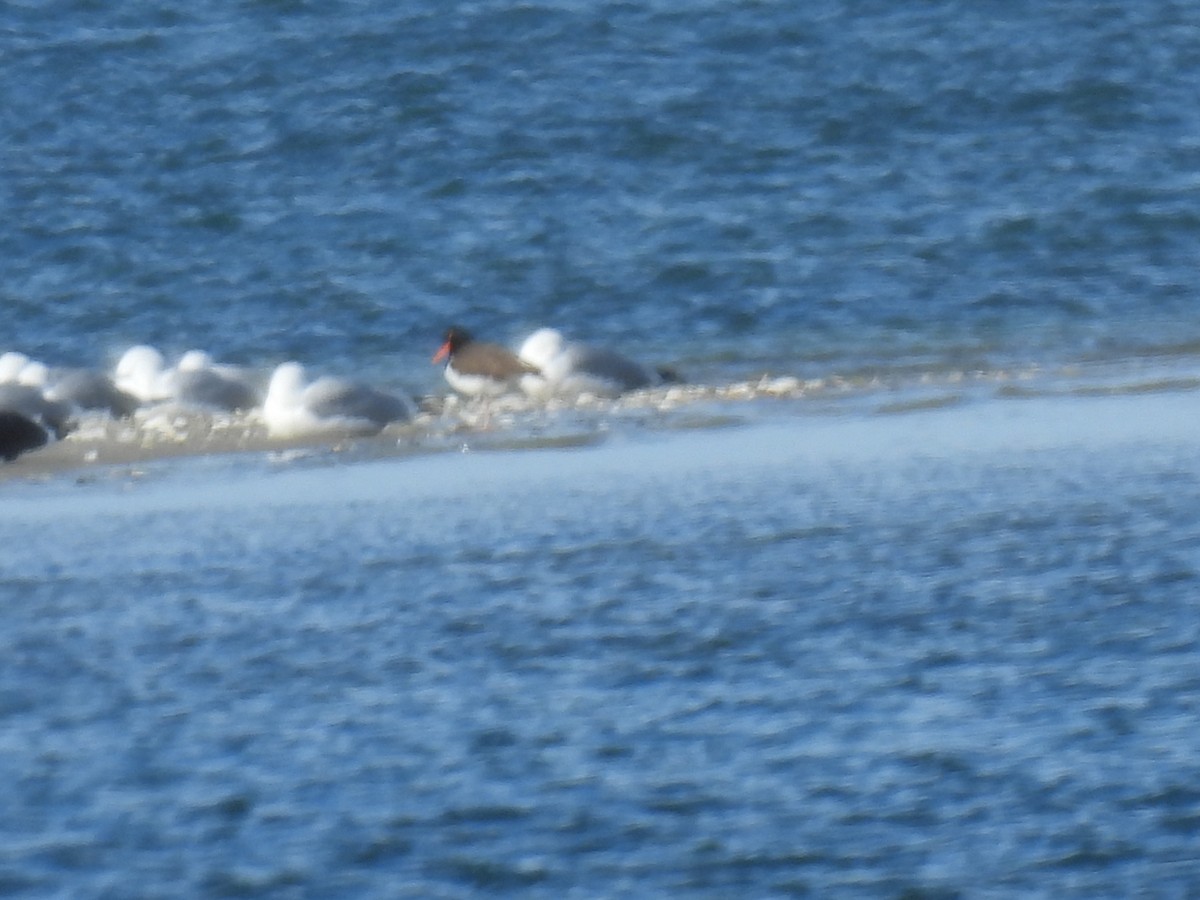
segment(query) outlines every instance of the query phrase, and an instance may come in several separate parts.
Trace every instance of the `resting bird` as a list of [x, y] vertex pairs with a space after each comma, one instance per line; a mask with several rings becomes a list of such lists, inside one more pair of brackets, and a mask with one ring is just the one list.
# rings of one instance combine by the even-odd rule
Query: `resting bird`
[[131, 415], [138, 406], [137, 398], [119, 389], [108, 375], [102, 372], [88, 369], [49, 369], [40, 362], [29, 362], [22, 369], [18, 377], [19, 383], [38, 388], [48, 400], [63, 404], [77, 411], [101, 411], [118, 418]]
[[173, 401], [187, 407], [228, 412], [249, 410], [259, 404], [259, 395], [250, 380], [234, 367], [214, 365], [207, 353], [196, 350], [185, 353], [174, 368], [167, 368], [163, 355], [155, 348], [139, 344], [127, 350], [117, 365], [115, 379], [117, 386], [146, 404]]
[[298, 362], [285, 362], [276, 368], [271, 378], [262, 410], [263, 418], [271, 435], [277, 437], [290, 437], [335, 432], [369, 434], [377, 432], [392, 422], [405, 421], [413, 415], [413, 406], [407, 398], [384, 392], [360, 383], [326, 376], [307, 384], [303, 367]]
[[432, 359], [434, 364], [446, 359], [445, 378], [454, 389], [469, 396], [495, 397], [522, 388], [522, 378], [541, 374], [536, 366], [524, 361], [505, 347], [495, 344], [475, 341], [470, 333], [463, 328], [455, 326], [448, 329], [444, 342]]
[[171, 383], [176, 399], [185, 404], [230, 412], [249, 410], [259, 405], [259, 395], [250, 378], [241, 370], [233, 366], [215, 364], [206, 352], [198, 350], [190, 350], [181, 357], [174, 370]]
[[30, 417], [18, 412], [3, 410], [0, 413], [0, 459], [11, 462], [23, 453], [43, 446], [51, 439], [47, 429]]
[[0, 384], [0, 412], [14, 413], [32, 421], [42, 427], [52, 436], [57, 439], [64, 437], [70, 429], [72, 410], [68, 404], [46, 398], [40, 389], [31, 385], [9, 382]]
[[521, 345], [519, 357], [540, 369], [544, 382], [537, 387], [540, 394], [578, 395], [587, 393], [603, 397], [615, 397], [626, 392], [677, 380], [668, 373], [648, 368], [614, 351], [566, 341], [559, 331], [549, 328], [541, 328], [531, 334]]
[[22, 353], [15, 351], [7, 351], [0, 355], [0, 383], [13, 382], [17, 381], [21, 372], [30, 362], [29, 357]]

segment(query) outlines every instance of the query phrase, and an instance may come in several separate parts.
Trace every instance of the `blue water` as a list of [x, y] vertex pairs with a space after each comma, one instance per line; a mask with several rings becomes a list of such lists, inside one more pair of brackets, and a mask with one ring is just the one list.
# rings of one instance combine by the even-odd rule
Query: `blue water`
[[[17, 0], [0, 8], [0, 345], [57, 365], [110, 365], [129, 344], [154, 343], [171, 356], [193, 347], [262, 372], [285, 359], [424, 395], [447, 390], [430, 357], [451, 321], [508, 344], [543, 324], [682, 372], [702, 402], [594, 409], [565, 423], [537, 410], [507, 434], [565, 445], [501, 452], [509, 422], [425, 442], [390, 433], [371, 446], [83, 465], [36, 477], [36, 453], [3, 470], [0, 512], [0, 894], [24, 897], [1071, 897], [1200, 897], [1198, 424], [1200, 373], [1200, 2], [1138, 2], [497, 2]], [[790, 391], [780, 404], [722, 390], [767, 375], [855, 389]]]
[[891, 417], [785, 421], [570, 450], [451, 454], [356, 465], [160, 467], [86, 484], [10, 485], [0, 536], [5, 569], [0, 634], [4, 776], [0, 781], [0, 887], [15, 896], [524, 897], [1192, 897], [1200, 888], [1200, 759], [1197, 749], [1200, 553], [1195, 398], [1031, 401], [998, 418], [988, 405]]
[[420, 389], [438, 381], [424, 364], [449, 320], [507, 342], [544, 323], [683, 367], [696, 378], [781, 368], [817, 376], [879, 368], [963, 369], [1181, 354], [1194, 363], [1200, 338], [1196, 317], [1200, 119], [1200, 11], [1194, 2], [886, 3], [263, 2], [178, 5], [142, 0], [103, 3], [44, 1], [6, 4], [0, 71], [5, 86], [0, 283], [8, 346], [60, 365], [106, 362], [135, 341], [177, 352], [200, 345], [219, 358], [260, 366], [293, 356], [311, 365], [360, 370]]

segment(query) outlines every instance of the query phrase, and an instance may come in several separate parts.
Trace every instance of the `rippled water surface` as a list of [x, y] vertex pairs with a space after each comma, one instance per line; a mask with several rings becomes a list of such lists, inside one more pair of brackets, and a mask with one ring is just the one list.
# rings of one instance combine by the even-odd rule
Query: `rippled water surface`
[[620, 441], [596, 448], [455, 454], [373, 463], [163, 465], [80, 484], [14, 485], [2, 525], [4, 782], [0, 878], [15, 895], [124, 896], [583, 896], [1190, 896], [1200, 885], [1196, 737], [1200, 546], [1192, 400], [1127, 398], [929, 411], [891, 418], [815, 419]]
[[[263, 376], [286, 358], [420, 397], [422, 414], [373, 438], [288, 446], [265, 437], [261, 415], [149, 409], [125, 421], [81, 419], [74, 434], [0, 472], [0, 894], [24, 897], [1073, 897], [1200, 897], [1197, 639], [1200, 290], [1200, 6], [1195, 0], [858, 3], [276, 0], [181, 5], [152, 0], [16, 0], [1, 8], [0, 345], [57, 366], [110, 366], [128, 345], [152, 342], [172, 360], [194, 346]], [[457, 404], [429, 358], [451, 321], [509, 345], [540, 325], [679, 371], [687, 383], [605, 402]]]
[[148, 341], [174, 353], [199, 345], [220, 358], [263, 367], [291, 356], [315, 366], [357, 370], [420, 390], [437, 381], [425, 362], [450, 319], [506, 342], [548, 323], [584, 339], [617, 344], [705, 379], [779, 368], [812, 377], [882, 368], [938, 370], [1168, 354], [1195, 360], [1200, 139], [1200, 11], [1195, 2], [983, 4], [767, 3], [244, 2], [182, 8], [150, 0], [98, 4], [56, 0], [6, 5], [0, 71], [5, 83], [0, 295], [8, 324], [0, 342], [60, 365], [108, 363], [125, 345]]

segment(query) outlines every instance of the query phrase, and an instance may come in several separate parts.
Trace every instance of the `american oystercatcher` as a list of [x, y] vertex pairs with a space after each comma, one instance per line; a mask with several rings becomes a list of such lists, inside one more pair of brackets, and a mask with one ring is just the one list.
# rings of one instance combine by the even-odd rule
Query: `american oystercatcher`
[[475, 341], [468, 331], [458, 326], [447, 329], [444, 342], [432, 359], [434, 364], [446, 359], [445, 378], [456, 391], [469, 396], [496, 397], [522, 388], [522, 380], [528, 376], [541, 376], [538, 367], [522, 360], [508, 349], [496, 344]]

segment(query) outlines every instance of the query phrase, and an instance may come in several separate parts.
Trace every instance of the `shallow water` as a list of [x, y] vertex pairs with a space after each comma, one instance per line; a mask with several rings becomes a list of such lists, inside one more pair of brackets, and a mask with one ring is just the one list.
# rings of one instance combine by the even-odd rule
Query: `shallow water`
[[1174, 395], [979, 404], [889, 416], [783, 417], [753, 425], [672, 434], [621, 435], [587, 448], [455, 453], [343, 465], [336, 455], [283, 462], [256, 455], [110, 470], [103, 478], [10, 484], [0, 525], [5, 765], [0, 877], [14, 895], [511, 896], [1188, 896], [1200, 887], [1196, 743], [1198, 630], [1192, 606], [1200, 576], [1195, 398]]
[[109, 364], [130, 343], [153, 342], [173, 356], [195, 345], [222, 359], [263, 368], [293, 357], [320, 371], [356, 372], [422, 393], [440, 384], [425, 362], [451, 320], [508, 343], [545, 324], [718, 383], [767, 371], [810, 378], [894, 370], [937, 372], [1165, 355], [1197, 359], [1196, 173], [1200, 168], [1196, 2], [976, 4], [947, 0], [921, 4], [601, 3], [244, 2], [183, 9], [155, 0], [7, 4], [4, 130], [0, 298], [7, 317], [0, 348], [22, 350], [55, 365]]
[[[0, 345], [58, 366], [110, 366], [128, 345], [150, 341], [172, 358], [195, 346], [264, 375], [286, 358], [421, 397], [418, 420], [364, 440], [270, 441], [256, 411], [232, 417], [161, 407], [122, 421], [84, 417], [69, 439], [0, 469], [0, 894], [31, 897], [779, 897], [1188, 897], [1200, 895], [1195, 598], [1200, 560], [1196, 497], [1200, 354], [1197, 175], [1200, 170], [1200, 6], [1193, 0], [1112, 3], [570, 2], [263, 2], [179, 5], [153, 0], [17, 0], [2, 8]], [[510, 345], [541, 325], [681, 371], [688, 383], [611, 401], [455, 403], [429, 358], [451, 321]]]

